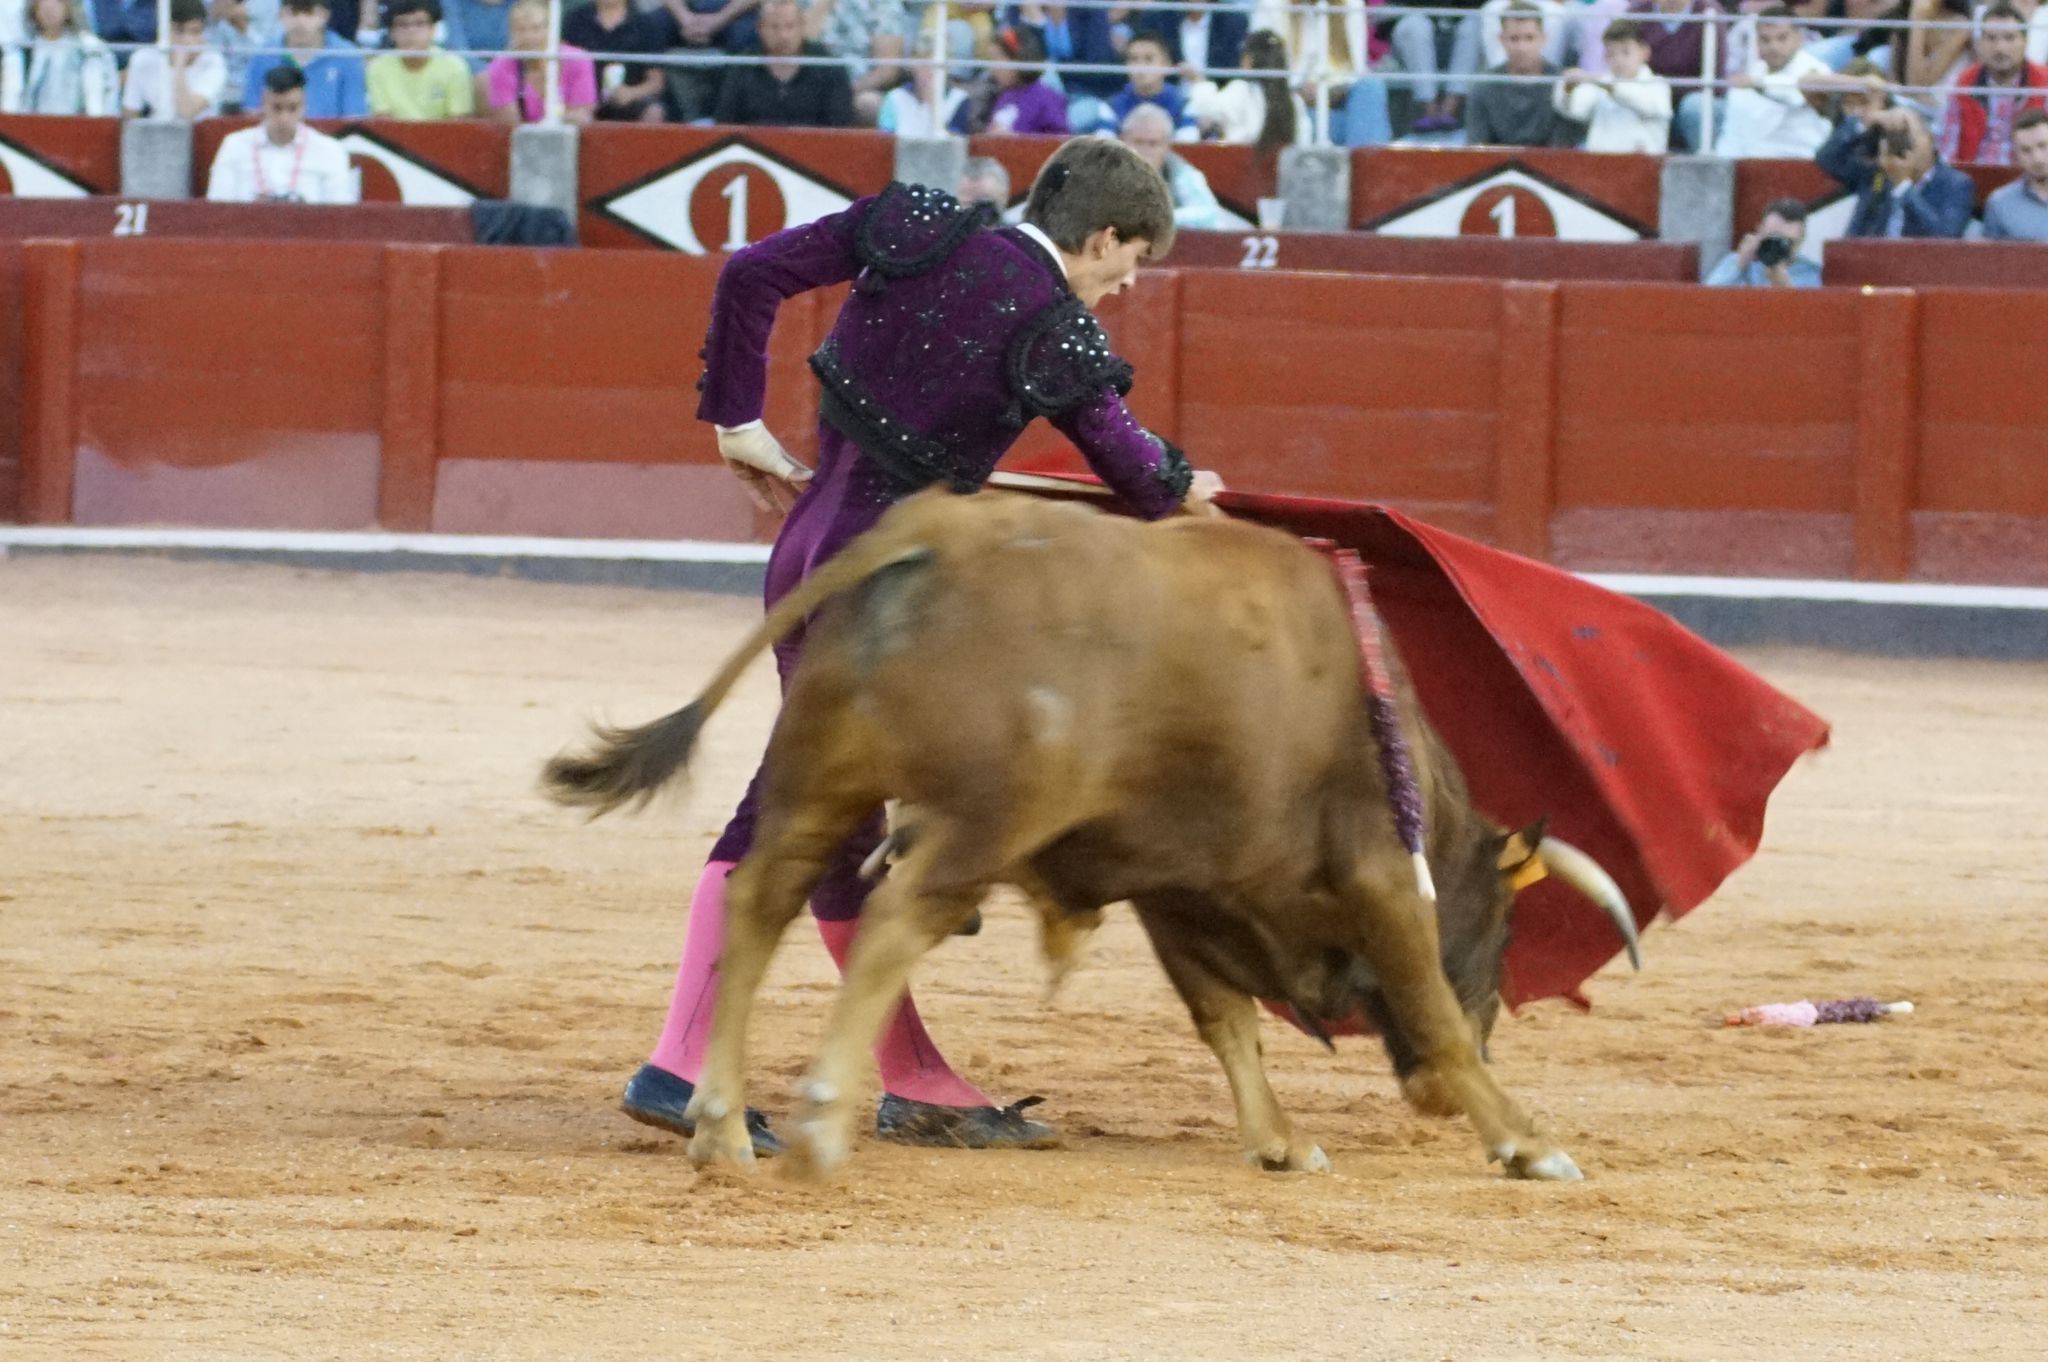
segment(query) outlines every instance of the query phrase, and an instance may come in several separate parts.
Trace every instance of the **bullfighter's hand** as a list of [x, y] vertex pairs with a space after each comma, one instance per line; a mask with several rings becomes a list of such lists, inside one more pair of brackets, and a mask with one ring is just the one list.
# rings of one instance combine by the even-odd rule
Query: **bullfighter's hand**
[[742, 482], [749, 495], [761, 510], [771, 513], [788, 513], [803, 485], [813, 477], [813, 471], [790, 456], [762, 422], [757, 421], [735, 428], [717, 427], [719, 452]]
[[1181, 509], [1184, 514], [1212, 516], [1223, 516], [1223, 511], [1214, 505], [1213, 498], [1225, 489], [1223, 481], [1214, 471], [1196, 470], [1188, 491], [1183, 500]]

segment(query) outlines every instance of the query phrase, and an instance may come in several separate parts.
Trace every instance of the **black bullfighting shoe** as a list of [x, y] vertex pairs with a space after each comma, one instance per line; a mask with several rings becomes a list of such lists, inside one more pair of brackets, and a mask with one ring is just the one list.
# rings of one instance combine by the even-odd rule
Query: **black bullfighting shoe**
[[[621, 1110], [635, 1121], [686, 1137], [694, 1135], [694, 1121], [685, 1114], [694, 1092], [694, 1084], [651, 1064], [643, 1064], [629, 1081], [621, 1101]], [[763, 1112], [750, 1107], [744, 1115], [756, 1157], [771, 1157], [782, 1154], [784, 1147], [771, 1129]]]
[[1024, 1117], [1023, 1112], [1045, 1099], [1033, 1096], [1004, 1107], [987, 1106], [966, 1108], [920, 1102], [885, 1094], [877, 1111], [876, 1134], [881, 1140], [915, 1146], [976, 1149], [1045, 1149], [1059, 1146], [1059, 1134], [1051, 1125]]

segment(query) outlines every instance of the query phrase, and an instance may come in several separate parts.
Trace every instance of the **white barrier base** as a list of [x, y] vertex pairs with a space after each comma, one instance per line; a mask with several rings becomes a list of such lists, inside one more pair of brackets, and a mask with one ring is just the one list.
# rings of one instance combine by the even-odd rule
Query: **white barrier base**
[[[479, 536], [369, 532], [300, 532], [144, 527], [0, 526], [0, 553], [11, 547], [48, 550], [179, 551], [350, 557], [409, 554], [451, 558], [500, 559], [522, 558], [605, 562], [684, 563], [742, 566], [766, 564], [769, 553], [767, 546], [730, 542]], [[1824, 602], [2040, 611], [2048, 610], [2048, 588], [1638, 574], [1590, 573], [1578, 575], [1604, 588], [1635, 597]]]

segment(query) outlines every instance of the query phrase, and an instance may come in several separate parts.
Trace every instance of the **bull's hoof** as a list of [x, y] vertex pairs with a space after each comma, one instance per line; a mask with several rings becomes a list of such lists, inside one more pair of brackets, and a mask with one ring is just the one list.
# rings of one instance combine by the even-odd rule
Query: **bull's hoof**
[[1567, 1182], [1583, 1180], [1583, 1174], [1568, 1154], [1562, 1150], [1555, 1150], [1534, 1159], [1520, 1152], [1511, 1154], [1503, 1161], [1507, 1176], [1516, 1179]]
[[1294, 1144], [1271, 1153], [1254, 1151], [1247, 1154], [1247, 1161], [1268, 1172], [1304, 1172], [1318, 1174], [1332, 1172], [1331, 1162], [1319, 1146], [1312, 1144]]
[[845, 1163], [851, 1153], [850, 1123], [838, 1115], [806, 1113], [797, 1120], [790, 1167], [796, 1175], [814, 1180], [825, 1179]]
[[688, 1146], [688, 1157], [697, 1167], [722, 1166], [745, 1171], [751, 1170], [755, 1163], [755, 1151], [744, 1122], [736, 1113], [718, 1119], [699, 1119]]
[[[690, 1082], [651, 1064], [643, 1064], [629, 1082], [621, 1099], [621, 1110], [635, 1121], [688, 1138], [694, 1135], [697, 1125], [696, 1114], [690, 1111], [696, 1097], [695, 1087]], [[754, 1155], [771, 1158], [782, 1152], [782, 1145], [771, 1129], [765, 1114], [749, 1107], [744, 1116]]]

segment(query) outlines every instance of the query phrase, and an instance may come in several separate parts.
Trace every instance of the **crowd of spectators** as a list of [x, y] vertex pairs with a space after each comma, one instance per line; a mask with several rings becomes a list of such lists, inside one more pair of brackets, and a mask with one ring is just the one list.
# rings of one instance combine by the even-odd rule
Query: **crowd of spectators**
[[[543, 120], [553, 106], [565, 120], [875, 127], [894, 132], [1096, 133], [1122, 138], [1161, 167], [1185, 226], [1215, 219], [1215, 197], [1175, 146], [1203, 139], [1254, 145], [1265, 155], [1321, 135], [1340, 145], [1378, 145], [1401, 134], [1448, 143], [1813, 159], [1857, 198], [1853, 235], [1956, 236], [1970, 219], [1964, 162], [2022, 168], [1983, 230], [2011, 237], [2042, 237], [2048, 169], [2043, 89], [2048, 87], [2048, 2], [2018, 0], [1434, 0], [1433, 14], [1382, 15], [1383, 0], [1191, 0], [1166, 10], [949, 0], [942, 14], [933, 0], [569, 0], [552, 64], [546, 0], [171, 0], [169, 44], [157, 47], [155, 0], [0, 0], [0, 111], [189, 119], [260, 110], [275, 149], [304, 143], [282, 106], [306, 118]], [[1730, 258], [1732, 282], [1796, 284], [1798, 272], [1765, 264], [1749, 244]], [[1755, 243], [1794, 237], [1804, 226], [1774, 209]]]

